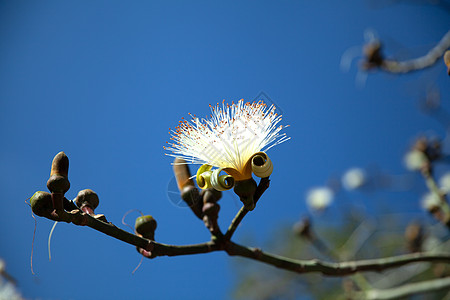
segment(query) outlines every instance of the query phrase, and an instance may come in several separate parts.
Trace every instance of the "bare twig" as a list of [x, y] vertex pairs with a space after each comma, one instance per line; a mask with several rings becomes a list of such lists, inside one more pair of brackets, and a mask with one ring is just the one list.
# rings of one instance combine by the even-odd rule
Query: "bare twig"
[[381, 52], [381, 45], [379, 41], [372, 41], [365, 47], [366, 61], [362, 66], [366, 69], [371, 69], [377, 67], [384, 71], [391, 73], [406, 73], [424, 69], [433, 66], [444, 54], [447, 49], [450, 48], [450, 31], [448, 31], [438, 43], [435, 47], [430, 50], [426, 55], [413, 59], [404, 61], [400, 61], [385, 59]]
[[450, 254], [435, 254], [417, 253], [390, 257], [377, 259], [343, 262], [336, 263], [330, 262], [326, 262], [315, 259], [309, 260], [299, 260], [291, 259], [276, 255], [266, 253], [259, 249], [246, 247], [230, 242], [224, 250], [230, 255], [236, 255], [245, 257], [269, 264], [279, 268], [299, 273], [311, 273], [316, 272], [330, 276], [345, 276], [359, 272], [372, 271], [378, 272], [387, 269], [402, 266], [410, 263], [421, 262], [434, 262], [441, 261], [450, 262]]
[[174, 245], [170, 245], [159, 243], [154, 241], [150, 241], [149, 247], [146, 248], [149, 250], [145, 251], [139, 250], [140, 253], [149, 258], [154, 258], [160, 256], [175, 256], [208, 253], [213, 251], [217, 251], [221, 250], [221, 246], [218, 244], [212, 241], [199, 244], [187, 245], [180, 245], [182, 246]]
[[371, 290], [362, 295], [362, 299], [371, 300], [381, 300], [396, 299], [413, 295], [423, 293], [433, 292], [450, 288], [450, 277], [446, 277], [444, 278], [431, 280], [408, 284], [403, 285], [399, 287], [389, 289], [381, 290]]
[[421, 57], [414, 59], [401, 62], [390, 60], [385, 60], [381, 66], [383, 70], [393, 73], [405, 73], [418, 70], [421, 70], [431, 66], [436, 63], [437, 60], [443, 56], [445, 51], [450, 47], [450, 31], [448, 31], [436, 46], [430, 50], [427, 54]]

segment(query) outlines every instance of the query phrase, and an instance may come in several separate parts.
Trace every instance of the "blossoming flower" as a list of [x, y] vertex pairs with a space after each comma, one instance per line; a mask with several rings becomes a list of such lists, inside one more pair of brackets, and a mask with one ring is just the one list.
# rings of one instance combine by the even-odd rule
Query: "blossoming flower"
[[281, 120], [281, 116], [275, 113], [275, 106], [268, 107], [263, 101], [244, 103], [243, 98], [236, 103], [227, 104], [223, 101], [222, 105], [210, 106], [212, 113], [209, 119], [202, 119], [190, 114], [192, 118], [189, 122], [183, 119], [175, 130], [171, 130], [171, 141], [165, 149], [171, 151], [168, 155], [181, 158], [191, 164], [206, 164], [210, 166], [202, 169], [202, 171], [217, 167], [229, 174], [237, 181], [251, 179], [252, 167], [251, 159], [257, 155], [261, 156], [263, 160], [270, 162], [262, 172], [260, 177], [268, 177], [272, 167], [270, 160], [264, 152], [275, 146], [289, 139], [285, 133], [280, 133], [284, 126], [278, 124]]
[[450, 172], [446, 172], [440, 179], [439, 181], [439, 185], [442, 191], [448, 194], [450, 193]]
[[365, 184], [367, 179], [365, 178], [367, 177], [363, 169], [359, 168], [352, 168], [348, 170], [347, 170], [343, 176], [342, 179], [342, 183], [344, 187], [348, 190], [354, 190], [360, 188]]
[[332, 189], [328, 187], [319, 187], [311, 189], [307, 192], [306, 198], [306, 201], [308, 205], [312, 210], [317, 211], [321, 211], [325, 209], [330, 206], [333, 201], [334, 197], [334, 193]]

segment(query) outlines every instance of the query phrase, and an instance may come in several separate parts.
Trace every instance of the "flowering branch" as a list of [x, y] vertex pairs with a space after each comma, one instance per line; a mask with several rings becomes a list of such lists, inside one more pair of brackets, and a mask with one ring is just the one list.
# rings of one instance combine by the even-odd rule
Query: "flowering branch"
[[208, 253], [214, 251], [225, 251], [231, 256], [240, 256], [259, 261], [283, 269], [299, 273], [311, 273], [318, 272], [325, 275], [336, 276], [343, 276], [352, 274], [363, 271], [379, 271], [412, 263], [419, 262], [443, 262], [450, 263], [450, 254], [439, 254], [417, 253], [378, 259], [336, 263], [320, 261], [315, 259], [311, 260], [295, 260], [272, 254], [266, 253], [259, 249], [247, 247], [222, 239], [215, 240], [199, 244], [178, 246], [159, 243], [122, 230], [111, 223], [107, 223], [79, 210], [75, 210], [68, 212], [64, 212], [58, 220], [81, 226], [87, 226], [119, 240], [138, 247], [140, 253], [149, 258], [154, 258], [160, 256], [175, 256]]
[[[94, 210], [98, 203], [98, 197], [92, 190], [85, 190], [80, 192], [74, 201], [67, 200], [64, 196], [65, 191], [60, 186], [68, 187], [68, 181], [67, 176], [62, 176], [60, 172], [62, 162], [66, 165], [64, 169], [68, 170], [68, 159], [62, 151], [54, 158], [52, 170], [55, 169], [48, 185], [52, 194], [44, 192], [37, 192], [31, 197], [30, 201], [34, 214], [56, 221], [62, 221], [80, 226], [86, 226], [129, 244], [136, 246], [139, 253], [148, 258], [154, 258], [160, 256], [173, 256], [199, 254], [215, 251], [224, 251], [231, 256], [240, 256], [255, 260], [286, 270], [302, 274], [307, 273], [319, 273], [330, 276], [344, 276], [365, 271], [380, 271], [417, 262], [439, 262], [450, 263], [450, 254], [418, 253], [377, 259], [335, 263], [316, 260], [296, 260], [264, 252], [260, 249], [243, 246], [235, 243], [230, 240], [233, 233], [248, 211], [244, 207], [239, 211], [236, 218], [232, 222], [225, 236], [216, 228], [216, 234], [212, 233], [212, 240], [204, 243], [192, 245], [168, 245], [154, 241], [154, 232], [156, 228], [156, 222], [153, 217], [147, 216], [147, 225], [143, 223], [147, 233], [136, 223], [137, 234], [127, 232], [106, 221], [105, 215], [95, 215]], [[255, 203], [260, 198], [262, 194], [269, 186], [269, 178], [262, 178], [254, 195]], [[213, 196], [214, 200], [206, 201], [204, 205], [216, 203], [218, 196]], [[60, 202], [56, 206], [61, 208], [55, 209], [55, 189]], [[203, 209], [205, 216], [212, 218], [211, 222], [214, 222], [214, 214], [209, 214]], [[56, 178], [54, 174], [59, 174], [60, 178]]]
[[[105, 216], [94, 212], [99, 203], [99, 198], [91, 189], [80, 191], [72, 202], [63, 196], [69, 189], [68, 170], [69, 162], [67, 156], [62, 152], [58, 153], [53, 160], [50, 177], [46, 185], [51, 193], [37, 192], [29, 199], [34, 214], [56, 221], [61, 221], [81, 226], [87, 226], [136, 247], [137, 251], [144, 257], [151, 259], [161, 256], [174, 256], [200, 254], [221, 250], [231, 256], [239, 256], [257, 261], [299, 274], [318, 273], [328, 276], [342, 276], [353, 275], [359, 286], [366, 292], [372, 289], [360, 272], [377, 272], [417, 262], [441, 262], [450, 264], [450, 253], [419, 253], [368, 260], [339, 262], [331, 262], [314, 259], [310, 260], [298, 260], [264, 252], [260, 249], [240, 245], [231, 240], [233, 235], [246, 215], [255, 208], [258, 201], [269, 186], [274, 165], [265, 151], [289, 139], [281, 130], [288, 126], [277, 125], [281, 120], [273, 105], [269, 107], [262, 102], [245, 103], [241, 100], [235, 104], [211, 107], [212, 113], [210, 120], [197, 118], [194, 114], [191, 121], [181, 121], [179, 126], [172, 133], [172, 141], [166, 149], [173, 152], [169, 155], [176, 157], [173, 166], [178, 188], [183, 199], [197, 218], [203, 221], [211, 236], [211, 240], [203, 243], [190, 245], [169, 245], [155, 241], [156, 220], [150, 215], [141, 216], [136, 219], [134, 233], [127, 232], [108, 222]], [[231, 189], [238, 195], [243, 205], [231, 222], [224, 235], [218, 223], [222, 192]], [[191, 176], [188, 163], [202, 164], [195, 176]], [[255, 180], [254, 176], [261, 178], [258, 185]], [[435, 184], [429, 186], [436, 189]]]

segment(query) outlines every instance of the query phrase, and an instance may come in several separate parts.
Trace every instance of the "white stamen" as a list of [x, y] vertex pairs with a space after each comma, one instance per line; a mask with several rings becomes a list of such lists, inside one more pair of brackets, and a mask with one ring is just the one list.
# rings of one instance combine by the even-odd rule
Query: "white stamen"
[[277, 115], [273, 104], [269, 107], [262, 101], [247, 103], [242, 99], [235, 104], [228, 105], [223, 102], [220, 108], [218, 103], [215, 107], [211, 107], [212, 114], [209, 119], [200, 119], [194, 116], [190, 121], [182, 120], [175, 130], [171, 130], [171, 140], [175, 141], [167, 144], [171, 145], [165, 149], [173, 152], [167, 155], [181, 158], [192, 164], [209, 164], [213, 166], [225, 168], [232, 168], [240, 171], [251, 156], [260, 151], [266, 151], [274, 146], [291, 139], [280, 132], [284, 127], [278, 124], [281, 120], [281, 116]]

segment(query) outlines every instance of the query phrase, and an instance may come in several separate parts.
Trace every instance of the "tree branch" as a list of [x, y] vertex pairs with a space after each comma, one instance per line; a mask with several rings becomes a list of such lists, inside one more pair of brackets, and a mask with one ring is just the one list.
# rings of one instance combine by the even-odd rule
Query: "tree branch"
[[189, 255], [207, 253], [214, 251], [222, 250], [219, 245], [211, 241], [209, 242], [198, 244], [176, 246], [178, 245], [170, 245], [154, 242], [156, 241], [151, 241], [149, 247], [148, 246], [149, 252], [143, 249], [139, 249], [140, 253], [149, 258], [154, 258], [160, 256], [172, 256]]
[[445, 262], [450, 263], [450, 254], [437, 254], [417, 253], [390, 257], [377, 259], [343, 262], [338, 263], [326, 262], [315, 259], [311, 260], [299, 260], [291, 259], [276, 255], [266, 253], [259, 249], [246, 247], [230, 242], [224, 250], [230, 255], [242, 256], [272, 265], [279, 268], [299, 273], [312, 273], [316, 272], [331, 276], [345, 276], [359, 272], [370, 271], [374, 271], [378, 272], [387, 269], [402, 266], [410, 263], [421, 262]]
[[441, 57], [443, 56], [445, 51], [450, 47], [450, 31], [448, 31], [436, 46], [430, 50], [427, 54], [421, 57], [401, 62], [392, 60], [384, 60], [381, 68], [385, 71], [393, 73], [405, 73], [413, 71], [420, 70], [430, 67]]
[[396, 299], [413, 295], [417, 294], [424, 293], [432, 292], [450, 288], [450, 277], [443, 278], [431, 280], [403, 285], [399, 287], [382, 290], [371, 290], [361, 295], [362, 299], [371, 300], [381, 300]]
[[400, 61], [385, 59], [385, 58], [381, 50], [381, 44], [378, 40], [372, 41], [365, 45], [364, 50], [365, 56], [365, 60], [362, 66], [365, 70], [377, 68], [390, 73], [406, 73], [424, 69], [430, 67], [436, 63], [439, 58], [443, 57], [445, 52], [450, 46], [450, 31], [448, 31], [434, 48], [431, 49], [426, 55], [413, 59], [405, 61]]
[[402, 266], [410, 263], [421, 262], [441, 262], [450, 263], [450, 254], [439, 254], [417, 253], [378, 259], [344, 262], [337, 263], [320, 261], [315, 259], [311, 260], [297, 260], [263, 252], [262, 250], [243, 246], [222, 238], [199, 244], [178, 246], [164, 244], [149, 240], [123, 230], [110, 223], [105, 222], [78, 210], [72, 210], [74, 211], [61, 213], [59, 221], [63, 221], [81, 226], [87, 226], [115, 238], [137, 247], [140, 253], [149, 258], [154, 258], [160, 256], [174, 256], [198, 254], [224, 250], [231, 256], [240, 256], [248, 258], [272, 265], [279, 268], [298, 273], [320, 273], [330, 276], [344, 276], [365, 271], [380, 271], [391, 268]]
[[123, 230], [115, 226], [114, 224], [105, 222], [101, 220], [97, 219], [90, 215], [79, 210], [73, 210], [69, 212], [64, 212], [64, 214], [60, 214], [60, 219], [56, 221], [62, 221], [75, 224], [75, 225], [91, 227], [93, 229], [115, 238], [124, 242], [135, 246], [141, 248], [147, 249], [151, 241], [149, 240]]

